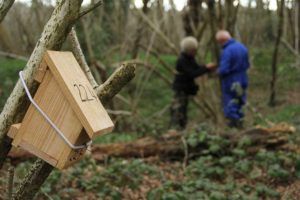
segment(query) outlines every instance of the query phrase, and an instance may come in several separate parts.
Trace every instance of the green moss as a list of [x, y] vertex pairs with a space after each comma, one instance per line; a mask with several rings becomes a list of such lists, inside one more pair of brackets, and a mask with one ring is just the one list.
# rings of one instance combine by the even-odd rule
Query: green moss
[[24, 68], [26, 63], [25, 61], [16, 60], [12, 59], [6, 59], [0, 58], [0, 110], [1, 110], [14, 87], [15, 84], [18, 79], [18, 72]]

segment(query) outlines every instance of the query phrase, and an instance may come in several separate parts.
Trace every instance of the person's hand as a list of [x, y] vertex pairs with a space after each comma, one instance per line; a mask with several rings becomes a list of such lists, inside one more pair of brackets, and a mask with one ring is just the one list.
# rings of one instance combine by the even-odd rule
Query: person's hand
[[217, 68], [217, 64], [215, 63], [208, 63], [207, 65], [206, 63], [206, 68], [210, 70], [215, 70]]

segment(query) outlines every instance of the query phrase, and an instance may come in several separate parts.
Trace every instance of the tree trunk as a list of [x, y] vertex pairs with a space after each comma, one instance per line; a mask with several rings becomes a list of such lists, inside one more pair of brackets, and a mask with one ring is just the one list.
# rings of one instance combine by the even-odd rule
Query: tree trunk
[[14, 2], [14, 0], [3, 0], [0, 5], [0, 23], [1, 23], [9, 10], [13, 4]]
[[[294, 14], [294, 9], [286, 7], [287, 13], [286, 17], [287, 15], [286, 33], [287, 31], [286, 37], [286, 41], [288, 41], [292, 48], [296, 50], [297, 49], [299, 49], [297, 45], [296, 44], [296, 38], [299, 37], [299, 30], [297, 30], [297, 26], [296, 26], [298, 19], [297, 9], [295, 7], [295, 12]], [[293, 4], [296, 5], [296, 2]]]
[[1, 39], [0, 39], [5, 48], [12, 52], [13, 48], [10, 44], [10, 38], [5, 29], [3, 25], [4, 24], [1, 24], [6, 15], [13, 4], [14, 2], [14, 0], [3, 0], [0, 4], [0, 33]]
[[[136, 59], [138, 57], [138, 53], [140, 45], [141, 40], [144, 32], [144, 26], [142, 22], [143, 20], [141, 16], [139, 16], [138, 20], [138, 24], [136, 32], [136, 36], [134, 40], [132, 51], [131, 57], [133, 58], [131, 59]], [[148, 11], [148, 6], [149, 0], [143, 0], [143, 5], [142, 12], [145, 14], [143, 15], [147, 15]]]
[[[89, 61], [90, 69], [93, 73], [96, 81], [98, 82], [96, 83], [102, 83], [106, 81], [106, 79], [101, 79], [103, 78], [97, 69], [97, 68], [95, 65], [96, 61], [97, 62], [93, 49], [91, 39], [91, 30], [87, 27], [89, 27], [87, 23], [86, 24], [83, 18], [81, 21], [83, 32], [83, 34], [87, 51], [87, 60]], [[105, 71], [106, 73], [106, 69], [104, 69]]]
[[215, 39], [214, 38], [217, 31], [217, 20], [215, 10], [215, 0], [208, 0], [208, 8], [209, 22], [211, 30], [211, 35], [212, 39], [214, 56], [215, 60], [219, 60], [219, 50], [218, 45]]
[[24, 39], [23, 47], [24, 45], [26, 48], [26, 52], [30, 52], [34, 49], [35, 45], [35, 41], [34, 34], [32, 34], [32, 28], [26, 24], [31, 23], [29, 20], [24, 21], [24, 18], [20, 12], [16, 12], [15, 15], [16, 22], [15, 20], [15, 22], [18, 27], [19, 27], [20, 31], [21, 32]]
[[233, 28], [232, 30], [231, 18], [233, 13], [233, 0], [226, 0], [225, 3], [225, 18], [223, 24], [224, 22], [224, 29], [225, 29], [231, 33], [232, 34], [233, 34], [232, 32]]
[[298, 53], [299, 53], [299, 49], [300, 41], [299, 39], [300, 35], [299, 36], [300, 32], [299, 34], [300, 24], [300, 4], [298, 0], [295, 0], [295, 48]]
[[274, 50], [272, 60], [272, 79], [270, 85], [270, 91], [271, 91], [269, 103], [270, 106], [275, 106], [276, 104], [276, 84], [278, 76], [277, 73], [277, 66], [279, 47], [282, 35], [283, 31], [284, 13], [285, 1], [283, 0], [281, 0], [280, 4], [280, 8], [278, 3], [279, 13], [279, 22], [277, 32], [277, 38], [276, 38]]
[[42, 2], [41, 2], [38, 0], [32, 0], [32, 3], [31, 8], [35, 16], [37, 21], [38, 29], [40, 31], [42, 31], [43, 27], [43, 23], [41, 19], [42, 19], [40, 12], [41, 10], [39, 9], [43, 6]]
[[34, 197], [39, 190], [41, 186], [53, 170], [53, 166], [52, 166], [40, 159], [37, 159], [37, 160], [26, 175], [23, 180], [18, 187], [16, 192], [13, 196], [12, 200], [17, 200], [34, 199]]
[[13, 53], [11, 52], [16, 53], [15, 48], [12, 43], [12, 39], [10, 34], [8, 32], [6, 28], [3, 23], [1, 24], [0, 22], [0, 41], [1, 47], [7, 51]]
[[183, 21], [185, 33], [186, 36], [192, 36], [196, 37], [198, 28], [200, 23], [200, 14], [202, 2], [202, 0], [189, 0], [187, 9], [183, 15]]

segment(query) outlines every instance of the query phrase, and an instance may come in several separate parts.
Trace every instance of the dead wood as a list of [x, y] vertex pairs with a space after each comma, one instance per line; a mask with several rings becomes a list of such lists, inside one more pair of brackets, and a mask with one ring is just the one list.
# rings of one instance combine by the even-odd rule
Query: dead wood
[[[145, 137], [131, 142], [108, 144], [103, 144], [93, 145], [91, 157], [99, 162], [103, 161], [109, 157], [136, 158], [143, 158], [155, 156], [158, 156], [166, 158], [183, 158], [185, 149], [182, 140], [183, 134], [175, 131], [169, 131], [169, 132], [159, 137]], [[226, 152], [238, 145], [242, 139], [246, 137], [250, 140], [250, 145], [245, 149], [248, 153], [252, 154], [263, 148], [270, 149], [297, 150], [297, 148], [288, 148], [288, 138], [290, 134], [295, 132], [295, 128], [292, 126], [285, 123], [281, 123], [274, 125], [270, 128], [257, 127], [245, 131], [228, 134], [226, 133], [221, 135], [223, 138], [229, 140], [230, 144], [227, 148], [222, 150], [222, 152]], [[9, 156], [13, 164], [19, 163], [34, 156], [22, 150], [13, 149], [10, 153]], [[190, 155], [200, 155], [209, 148], [206, 140], [202, 143], [200, 143], [195, 147], [188, 146]]]
[[[125, 158], [138, 157], [142, 158], [147, 157], [155, 156], [168, 157], [178, 157], [182, 158], [184, 154], [184, 147], [181, 138], [183, 134], [173, 131], [156, 138], [152, 137], [148, 137], [142, 138], [132, 142], [122, 143], [109, 144], [97, 145], [93, 147], [92, 152], [92, 157], [98, 161], [102, 161], [108, 157], [121, 157]], [[230, 142], [229, 149], [234, 147], [238, 145], [241, 140], [245, 137], [249, 138], [251, 144], [246, 148], [247, 152], [254, 153], [263, 148], [270, 149], [281, 149], [287, 144], [288, 140], [288, 136], [293, 130], [292, 126], [287, 126], [280, 124], [275, 126], [271, 128], [255, 128], [241, 132], [239, 132], [232, 134], [223, 134], [224, 139], [228, 139]], [[208, 145], [205, 141], [204, 143], [198, 144], [197, 147], [189, 147], [190, 154], [195, 153], [198, 155], [207, 150]], [[225, 152], [228, 150], [224, 149], [221, 151]]]

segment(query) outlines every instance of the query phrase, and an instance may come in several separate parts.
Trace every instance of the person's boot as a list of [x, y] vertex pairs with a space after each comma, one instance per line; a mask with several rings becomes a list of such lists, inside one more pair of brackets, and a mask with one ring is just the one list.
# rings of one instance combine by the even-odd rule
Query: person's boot
[[243, 120], [239, 119], [241, 120], [238, 120], [237, 125], [237, 127], [235, 128], [242, 129], [244, 128], [243, 124]]
[[228, 124], [229, 127], [232, 128], [242, 129], [243, 127], [243, 121], [239, 119], [230, 119], [229, 123]]

